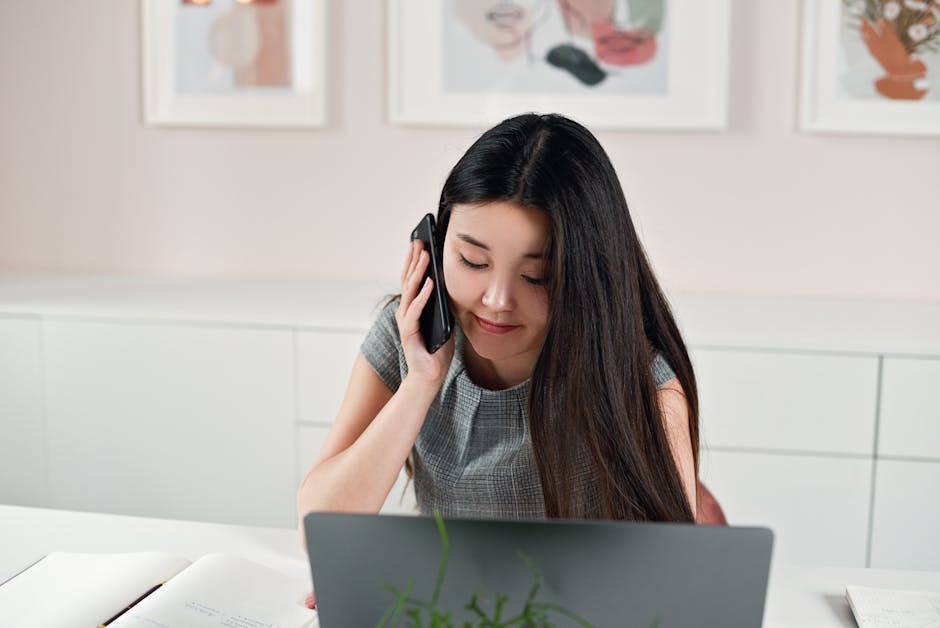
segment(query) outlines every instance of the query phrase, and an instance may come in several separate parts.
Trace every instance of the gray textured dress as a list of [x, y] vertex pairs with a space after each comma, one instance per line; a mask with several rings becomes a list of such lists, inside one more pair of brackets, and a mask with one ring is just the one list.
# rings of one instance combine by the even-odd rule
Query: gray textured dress
[[[464, 361], [465, 338], [458, 324], [455, 328], [455, 354], [439, 393], [430, 408], [412, 451], [415, 493], [421, 513], [430, 514], [435, 508], [448, 517], [524, 519], [545, 518], [541, 487], [527, 424], [528, 380], [509, 389], [491, 390], [480, 387], [471, 380]], [[360, 349], [367, 361], [390, 390], [396, 391], [408, 371], [394, 315], [398, 306], [397, 300], [384, 308], [363, 342]], [[582, 488], [579, 493], [590, 511], [600, 512], [600, 496], [593, 487], [591, 466], [585, 462], [575, 471], [576, 481]], [[656, 385], [661, 386], [675, 376], [663, 357], [658, 354], [651, 365]]]

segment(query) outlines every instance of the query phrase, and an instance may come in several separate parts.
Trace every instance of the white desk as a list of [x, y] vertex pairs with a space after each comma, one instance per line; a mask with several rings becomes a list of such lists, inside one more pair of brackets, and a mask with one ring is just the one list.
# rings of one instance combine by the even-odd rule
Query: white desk
[[[0, 582], [50, 551], [97, 552], [165, 551], [195, 559], [212, 551], [242, 556], [290, 574], [309, 576], [307, 563], [296, 530], [252, 527], [32, 508], [0, 505]], [[880, 587], [940, 591], [940, 572], [925, 572], [777, 565], [772, 569], [764, 623], [765, 628], [855, 628], [855, 623], [843, 596], [846, 583]]]

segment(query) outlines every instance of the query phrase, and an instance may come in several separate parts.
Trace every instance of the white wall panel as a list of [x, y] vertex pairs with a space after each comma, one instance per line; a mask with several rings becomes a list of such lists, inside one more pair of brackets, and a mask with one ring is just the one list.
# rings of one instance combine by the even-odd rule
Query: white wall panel
[[34, 506], [46, 506], [48, 498], [42, 403], [40, 343], [40, 323], [36, 320], [0, 318], [0, 503]]
[[52, 504], [60, 508], [275, 526], [292, 526], [294, 498], [293, 356], [290, 332], [240, 328], [135, 324], [54, 322], [45, 326], [49, 452]]
[[351, 371], [365, 333], [301, 331], [297, 335], [298, 384], [299, 390], [299, 420], [323, 423], [331, 423], [341, 405]]
[[862, 454], [871, 455], [874, 445], [874, 428], [877, 388], [877, 358], [827, 355], [695, 349], [692, 356], [697, 377], [700, 401], [701, 434], [704, 442], [713, 446]]
[[775, 533], [774, 557], [777, 561], [828, 565], [864, 567], [866, 558], [871, 464], [870, 460], [803, 455], [761, 454], [715, 451], [706, 451], [702, 455], [701, 477], [720, 503], [731, 525], [754, 525], [770, 527]]
[[878, 445], [879, 454], [935, 458], [940, 460], [940, 365], [940, 359], [913, 359], [885, 358], [883, 368], [880, 422]]
[[940, 489], [940, 463], [885, 460], [879, 460], [877, 464], [871, 564], [875, 568], [889, 568], [940, 571]]

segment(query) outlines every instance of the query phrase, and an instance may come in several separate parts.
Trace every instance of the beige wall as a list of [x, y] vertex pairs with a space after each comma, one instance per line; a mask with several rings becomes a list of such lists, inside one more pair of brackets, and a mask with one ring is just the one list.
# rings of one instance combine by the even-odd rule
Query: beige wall
[[[409, 230], [423, 212], [433, 210], [446, 171], [481, 130], [400, 128], [385, 123], [384, 14], [377, 0], [332, 1], [330, 127], [319, 131], [203, 130], [144, 128], [140, 122], [139, 6], [136, 0], [59, 1], [1, 0], [0, 19], [0, 270], [42, 270], [195, 275], [396, 277]], [[799, 2], [733, 2], [729, 130], [721, 133], [598, 132], [621, 175], [631, 209], [667, 290], [889, 297], [940, 300], [940, 140], [797, 134]]]

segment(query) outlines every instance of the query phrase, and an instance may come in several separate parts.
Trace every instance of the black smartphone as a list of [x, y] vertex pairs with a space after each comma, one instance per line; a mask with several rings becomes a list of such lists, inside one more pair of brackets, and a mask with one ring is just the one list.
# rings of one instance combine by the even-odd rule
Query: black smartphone
[[[430, 277], [433, 281], [433, 291], [420, 316], [420, 330], [429, 353], [434, 353], [448, 340], [453, 332], [454, 322], [449, 306], [447, 293], [444, 280], [442, 255], [443, 251], [443, 242], [439, 239], [436, 229], [434, 216], [429, 213], [423, 217], [411, 234], [411, 240], [421, 240], [430, 257], [429, 263], [425, 273], [425, 278]], [[424, 286], [424, 278], [420, 285]]]

